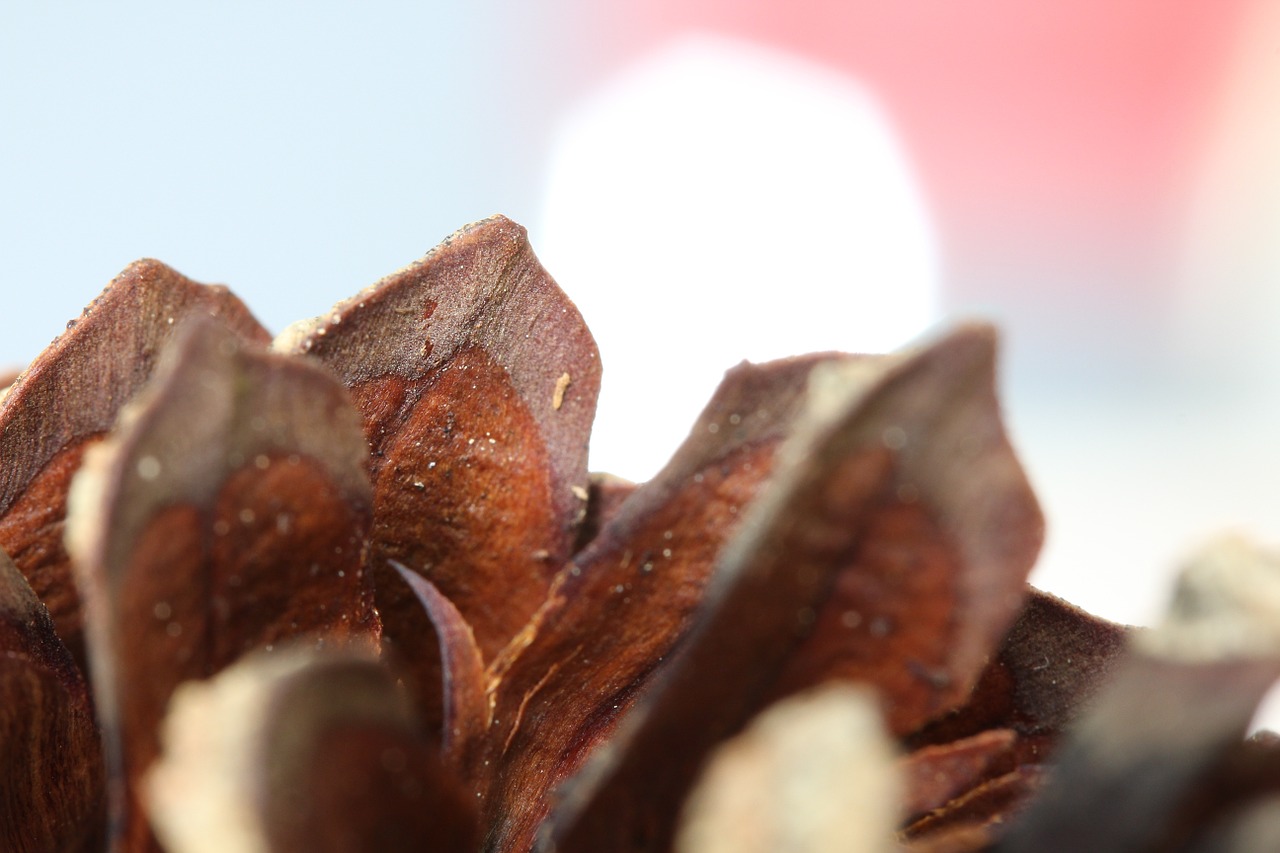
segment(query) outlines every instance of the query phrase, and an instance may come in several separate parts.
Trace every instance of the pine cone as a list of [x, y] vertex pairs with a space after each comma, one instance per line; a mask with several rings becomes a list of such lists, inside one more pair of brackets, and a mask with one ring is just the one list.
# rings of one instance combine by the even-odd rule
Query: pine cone
[[538, 263], [520, 227], [498, 216], [459, 231], [423, 259], [274, 340], [225, 288], [200, 286], [153, 260], [134, 263], [3, 393], [0, 416], [0, 846], [11, 851], [679, 851], [1176, 851], [1277, 849], [1279, 764], [1274, 736], [1243, 737], [1259, 699], [1280, 672], [1280, 564], [1238, 542], [1223, 543], [1188, 571], [1166, 626], [1136, 632], [1098, 620], [1025, 584], [1043, 535], [1041, 513], [1001, 426], [994, 384], [995, 333], [982, 325], [959, 326], [918, 348], [888, 356], [819, 354], [732, 369], [668, 465], [640, 486], [586, 470], [586, 449], [601, 375], [597, 349], [578, 312]]

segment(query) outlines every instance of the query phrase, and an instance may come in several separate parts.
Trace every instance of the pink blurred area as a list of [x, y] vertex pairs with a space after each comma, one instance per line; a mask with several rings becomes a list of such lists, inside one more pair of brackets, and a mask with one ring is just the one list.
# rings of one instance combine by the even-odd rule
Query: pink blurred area
[[1049, 517], [1049, 538], [1035, 581], [1111, 618], [1137, 623], [1153, 620], [1178, 562], [1214, 532], [1231, 527], [1273, 544], [1280, 542], [1280, 456], [1272, 448], [1280, 420], [1280, 142], [1280, 6], [1265, 0], [1084, 0], [1068, 3], [985, 0], [953, 4], [924, 0], [770, 3], [721, 0], [653, 0], [620, 5], [592, 24], [596, 66], [569, 88], [584, 94], [691, 32], [729, 38], [804, 60], [854, 82], [872, 95], [923, 200], [936, 250], [942, 314], [983, 314], [1001, 324], [1005, 339], [1005, 400], [1010, 422]]
[[939, 3], [927, 0], [786, 3], [655, 0], [633, 6], [619, 22], [624, 44], [620, 55], [638, 54], [681, 31], [698, 30], [735, 36], [806, 57], [852, 76], [878, 96], [901, 139], [935, 218], [944, 264], [944, 291], [953, 304], [1013, 304], [1046, 322], [1060, 310], [1086, 311], [1100, 303], [1121, 314], [1128, 331], [1155, 345], [1165, 328], [1189, 206], [1211, 143], [1250, 6], [1249, 0], [1140, 0], [1031, 3], [1015, 0]]

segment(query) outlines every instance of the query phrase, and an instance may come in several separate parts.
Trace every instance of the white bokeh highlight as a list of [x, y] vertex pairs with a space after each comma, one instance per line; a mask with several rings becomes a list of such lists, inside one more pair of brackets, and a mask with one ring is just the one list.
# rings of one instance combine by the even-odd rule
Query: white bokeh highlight
[[543, 217], [531, 233], [538, 255], [582, 311], [601, 348], [605, 379], [592, 444], [591, 467], [640, 481], [652, 477], [678, 445], [728, 367], [743, 359], [759, 361], [820, 350], [875, 352], [894, 349], [918, 335], [938, 319], [938, 260], [932, 226], [902, 149], [878, 103], [851, 79], [779, 53], [721, 38], [686, 36], [653, 53], [611, 80], [567, 116], [553, 145]]

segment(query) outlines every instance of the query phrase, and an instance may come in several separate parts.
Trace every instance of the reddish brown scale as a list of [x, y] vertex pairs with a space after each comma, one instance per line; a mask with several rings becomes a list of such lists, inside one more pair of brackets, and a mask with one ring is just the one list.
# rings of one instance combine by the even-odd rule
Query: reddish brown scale
[[11, 561], [0, 550], [0, 849], [17, 853], [44, 853], [51, 850], [85, 853], [102, 849], [105, 827], [105, 792], [101, 748], [86, 685], [64, 645], [55, 634], [53, 621]]
[[831, 679], [873, 683], [880, 689], [888, 728], [900, 736], [950, 708], [956, 701], [952, 675], [947, 665], [953, 631], [957, 623], [957, 581], [961, 568], [951, 544], [944, 539], [933, 511], [918, 500], [905, 501], [891, 493], [878, 507], [869, 511], [867, 526], [846, 571], [841, 571], [815, 617], [812, 631], [789, 659], [775, 687], [775, 695], [791, 694]]
[[[1039, 544], [1043, 520], [999, 425], [992, 384], [993, 342], [989, 330], [965, 327], [920, 352], [878, 362], [852, 362], [830, 369], [817, 389], [813, 412], [787, 450], [788, 467], [779, 471], [751, 508], [749, 519], [719, 558], [720, 565], [690, 637], [615, 735], [611, 748], [602, 751], [564, 788], [560, 806], [539, 835], [539, 849], [566, 852], [593, 850], [668, 850], [679, 806], [709, 750], [744, 724], [783, 688], [793, 660], [803, 673], [839, 674], [829, 662], [841, 660], [884, 682], [885, 706], [905, 730], [949, 709], [976, 682], [987, 654], [1018, 613], [1023, 583]], [[865, 622], [881, 626], [833, 656], [803, 651], [819, 614], [844, 574], [857, 575], [849, 584], [849, 602], [867, 608]], [[488, 849], [523, 848], [518, 829], [503, 825], [491, 830]], [[924, 607], [921, 632], [914, 635], [909, 616]], [[877, 647], [894, 661], [868, 667]], [[951, 588], [934, 589], [938, 578], [953, 573]]]
[[118, 783], [116, 842], [122, 851], [156, 850], [139, 796], [141, 778], [159, 753], [158, 730], [171, 694], [182, 681], [209, 677], [251, 650], [302, 637], [330, 646], [377, 642], [378, 622], [362, 560], [371, 512], [360, 423], [340, 384], [308, 364], [247, 347], [219, 325], [204, 323], [190, 327], [168, 354], [157, 378], [113, 432], [87, 457], [73, 493], [70, 544], [86, 605], [86, 621], [93, 644], [93, 683]]
[[985, 781], [1012, 771], [1016, 762], [1015, 748], [1018, 738], [1017, 733], [1007, 729], [993, 729], [974, 736], [950, 743], [924, 747], [911, 753], [900, 760], [906, 794], [904, 817], [909, 822], [942, 808], [952, 800]]
[[114, 422], [119, 411], [150, 378], [159, 353], [174, 332], [190, 318], [212, 317], [241, 339], [265, 344], [270, 335], [225, 287], [200, 285], [156, 260], [141, 260], [130, 265], [24, 370], [0, 400], [0, 520], [0, 547], [4, 547], [52, 613], [56, 629], [81, 668], [85, 665], [85, 646], [78, 594], [63, 541], [67, 490], [87, 448], [100, 440]]

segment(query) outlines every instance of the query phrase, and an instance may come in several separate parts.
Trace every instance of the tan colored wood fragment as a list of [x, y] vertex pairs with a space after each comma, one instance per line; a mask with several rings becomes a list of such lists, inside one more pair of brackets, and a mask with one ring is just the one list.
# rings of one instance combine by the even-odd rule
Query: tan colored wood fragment
[[555, 410], [559, 410], [563, 405], [565, 393], [571, 382], [571, 378], [570, 374], [565, 372], [557, 379], [553, 393], [552, 405]]
[[885, 732], [876, 702], [868, 691], [846, 685], [833, 685], [782, 701], [756, 719], [748, 729], [717, 749], [687, 802], [676, 842], [677, 853], [761, 853], [784, 850], [794, 853], [821, 853], [836, 850], [858, 853], [892, 850], [901, 800], [899, 775], [893, 748]]

